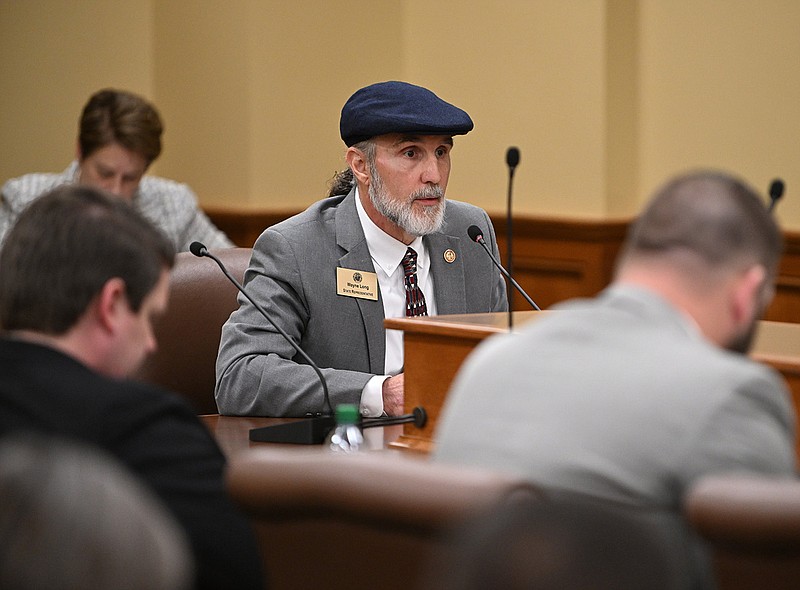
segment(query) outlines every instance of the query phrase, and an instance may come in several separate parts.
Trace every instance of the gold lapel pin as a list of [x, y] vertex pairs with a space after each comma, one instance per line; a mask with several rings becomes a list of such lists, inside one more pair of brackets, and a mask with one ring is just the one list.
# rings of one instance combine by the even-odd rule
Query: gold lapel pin
[[444, 260], [449, 264], [454, 262], [456, 259], [456, 255], [455, 251], [451, 249], [448, 249], [444, 251], [443, 256]]

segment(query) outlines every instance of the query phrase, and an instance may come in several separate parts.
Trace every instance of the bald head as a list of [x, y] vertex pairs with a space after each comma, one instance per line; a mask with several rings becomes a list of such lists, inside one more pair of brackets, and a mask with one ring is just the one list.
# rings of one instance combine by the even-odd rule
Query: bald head
[[703, 334], [711, 341], [721, 346], [741, 352], [748, 351], [760, 317], [773, 297], [773, 286], [782, 249], [782, 234], [761, 198], [741, 181], [725, 174], [713, 172], [697, 172], [675, 178], [658, 191], [631, 229], [618, 264], [616, 281], [635, 285], [654, 291], [693, 319]]
[[655, 195], [631, 229], [620, 262], [621, 268], [634, 261], [683, 260], [694, 258], [699, 264], [715, 270], [738, 270], [755, 265], [762, 265], [770, 279], [775, 276], [782, 248], [782, 236], [779, 228], [762, 200], [755, 191], [734, 177], [719, 172], [696, 172], [675, 178], [662, 187]]

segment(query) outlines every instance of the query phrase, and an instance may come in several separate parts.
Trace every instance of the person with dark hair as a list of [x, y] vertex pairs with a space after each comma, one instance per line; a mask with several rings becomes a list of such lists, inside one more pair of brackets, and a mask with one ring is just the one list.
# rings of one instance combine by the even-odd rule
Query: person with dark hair
[[740, 470], [770, 474], [795, 473], [795, 418], [786, 385], [775, 370], [745, 357], [760, 318], [772, 299], [783, 235], [761, 197], [742, 182], [726, 174], [702, 170], [675, 178], [658, 191], [631, 229], [619, 259], [613, 284], [595, 299], [570, 302], [512, 333], [487, 340], [466, 360], [450, 390], [438, 425], [435, 461], [486, 466], [516, 472], [554, 490], [577, 493], [655, 512], [663, 511], [678, 533], [684, 527], [680, 514], [684, 492], [698, 477], [715, 472]]
[[177, 250], [187, 250], [192, 241], [199, 240], [212, 249], [232, 247], [233, 243], [217, 228], [199, 208], [197, 197], [187, 185], [145, 174], [148, 168], [161, 155], [163, 126], [160, 116], [153, 105], [138, 95], [121, 90], [105, 89], [93, 94], [84, 107], [80, 118], [76, 160], [61, 174], [30, 174], [6, 181], [0, 192], [0, 245], [22, 211], [41, 195], [55, 187], [66, 184], [79, 184], [103, 189], [131, 203], [154, 225], [166, 234]]
[[524, 500], [519, 498], [486, 511], [442, 535], [440, 548], [434, 552], [426, 569], [425, 590], [654, 590], [678, 590], [682, 589], [680, 570], [682, 564], [668, 538], [629, 514], [598, 502], [575, 498], [554, 500]]
[[[333, 406], [344, 403], [359, 404], [363, 416], [395, 415], [403, 413], [404, 388], [402, 332], [383, 328], [385, 317], [501, 311], [507, 308], [505, 281], [479, 246], [468, 241], [467, 228], [474, 223], [484, 230], [488, 247], [497, 255], [495, 235], [489, 216], [478, 207], [445, 198], [454, 136], [468, 133], [474, 127], [470, 115], [426, 89], [406, 82], [389, 81], [370, 85], [355, 92], [345, 103], [340, 117], [340, 135], [344, 141], [350, 181], [335, 184], [337, 194], [318, 202], [300, 214], [265, 230], [256, 242], [245, 280], [250, 293], [323, 370]], [[315, 371], [296, 356], [295, 349], [263, 319], [255, 306], [244, 300], [223, 327], [217, 366], [216, 401], [221, 413], [239, 415], [299, 416], [324, 410], [320, 384]]]
[[125, 590], [188, 590], [192, 583], [194, 567], [185, 533], [157, 497], [118, 461], [100, 449], [60, 438], [37, 434], [7, 436], [0, 439], [0, 552], [0, 587], [17, 590], [83, 590], [90, 588]]
[[167, 307], [169, 276], [176, 252], [167, 238], [126, 202], [88, 186], [64, 185], [39, 198], [23, 211], [0, 252], [0, 436], [26, 431], [42, 432], [97, 446], [116, 457], [158, 495], [186, 532], [196, 562], [198, 588], [263, 588], [261, 562], [250, 525], [232, 504], [224, 488], [224, 457], [210, 434], [182, 398], [147, 385], [125, 379], [156, 346], [152, 323]]

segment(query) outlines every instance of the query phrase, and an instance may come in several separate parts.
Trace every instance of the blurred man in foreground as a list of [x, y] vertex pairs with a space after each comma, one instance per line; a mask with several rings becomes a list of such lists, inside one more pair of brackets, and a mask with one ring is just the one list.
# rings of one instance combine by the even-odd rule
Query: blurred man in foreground
[[633, 226], [620, 258], [614, 283], [594, 300], [574, 301], [512, 334], [489, 340], [466, 362], [449, 393], [437, 435], [436, 461], [487, 466], [521, 473], [553, 491], [599, 498], [650, 516], [661, 512], [663, 522], [682, 535], [681, 502], [685, 491], [697, 478], [709, 473], [737, 470], [789, 476], [795, 472], [795, 419], [785, 383], [775, 371], [745, 357], [759, 319], [770, 301], [782, 247], [782, 234], [757, 193], [725, 173], [699, 172], [674, 179], [661, 189]]
[[98, 446], [117, 458], [154, 490], [185, 530], [196, 562], [197, 588], [262, 588], [260, 560], [248, 522], [238, 513], [226, 495], [223, 478], [224, 458], [212, 437], [183, 400], [147, 385], [123, 380], [156, 346], [151, 323], [167, 306], [169, 274], [176, 253], [167, 239], [125, 201], [88, 187], [66, 185], [40, 198], [21, 214], [0, 255], [0, 436], [19, 431], [37, 431]]

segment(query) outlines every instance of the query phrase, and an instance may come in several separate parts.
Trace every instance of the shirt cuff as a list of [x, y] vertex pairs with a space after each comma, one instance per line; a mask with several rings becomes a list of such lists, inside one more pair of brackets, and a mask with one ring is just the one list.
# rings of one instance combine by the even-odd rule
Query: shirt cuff
[[378, 375], [372, 377], [367, 383], [362, 391], [360, 405], [360, 412], [363, 417], [377, 417], [383, 415], [383, 404], [382, 387], [385, 380], [390, 377], [387, 375]]

